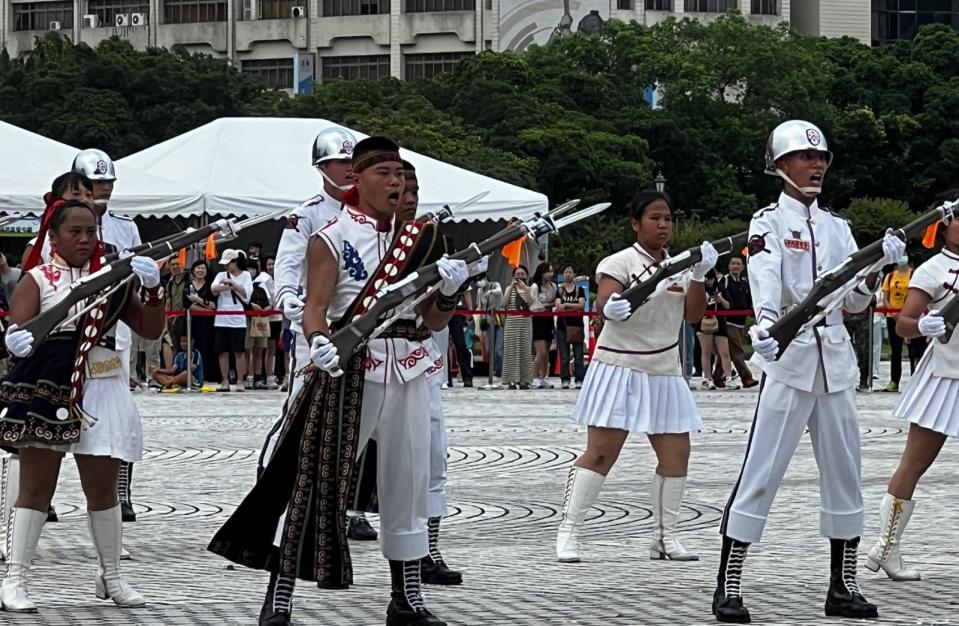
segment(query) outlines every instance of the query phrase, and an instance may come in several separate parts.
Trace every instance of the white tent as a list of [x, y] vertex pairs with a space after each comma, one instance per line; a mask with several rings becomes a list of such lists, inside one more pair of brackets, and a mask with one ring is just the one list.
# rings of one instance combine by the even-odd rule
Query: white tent
[[[174, 210], [158, 210], [155, 214], [193, 215], [198, 213], [253, 216], [289, 209], [316, 194], [323, 181], [310, 164], [311, 146], [316, 134], [334, 124], [321, 119], [272, 118], [223, 118], [122, 159], [119, 164], [132, 166], [201, 190], [204, 201], [202, 210], [196, 207]], [[483, 191], [490, 191], [486, 197], [453, 217], [458, 220], [480, 220], [525, 217], [547, 208], [547, 199], [544, 195], [465, 170], [414, 152], [403, 150], [403, 156], [416, 166], [421, 188], [420, 207], [422, 211], [435, 210], [446, 204], [461, 202]], [[356, 131], [351, 131], [360, 139], [366, 136]]]
[[[0, 121], [0, 161], [5, 164], [0, 170], [0, 212], [41, 213], [44, 208], [42, 197], [49, 189], [53, 179], [70, 169], [78, 149]], [[110, 209], [131, 215], [173, 213], [202, 209], [202, 199], [198, 191], [192, 190], [189, 185], [162, 179], [128, 166], [117, 164], [117, 179], [110, 205]]]

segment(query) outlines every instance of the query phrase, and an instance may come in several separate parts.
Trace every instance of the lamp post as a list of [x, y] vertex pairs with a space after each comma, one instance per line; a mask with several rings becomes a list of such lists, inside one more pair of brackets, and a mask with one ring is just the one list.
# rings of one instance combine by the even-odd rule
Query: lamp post
[[667, 180], [664, 176], [660, 170], [657, 175], [654, 179], [654, 183], [656, 191], [662, 193], [665, 189]]

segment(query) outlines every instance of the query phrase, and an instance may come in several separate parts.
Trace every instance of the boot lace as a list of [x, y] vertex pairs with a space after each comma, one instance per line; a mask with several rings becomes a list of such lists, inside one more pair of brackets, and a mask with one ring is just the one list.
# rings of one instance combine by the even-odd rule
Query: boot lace
[[420, 578], [420, 561], [405, 561], [403, 566], [404, 568], [404, 597], [409, 606], [416, 612], [426, 612], [426, 607], [421, 591]]
[[896, 535], [899, 522], [901, 517], [902, 509], [902, 501], [897, 498], [893, 498], [893, 505], [888, 524], [882, 540], [881, 559], [884, 561], [888, 559], [893, 545], [893, 539]]
[[845, 542], [842, 569], [842, 580], [845, 587], [851, 595], [862, 595], [861, 591], [858, 585], [856, 578], [858, 543]]
[[725, 581], [724, 592], [727, 598], [736, 597], [741, 598], [741, 580], [742, 570], [747, 552], [748, 546], [732, 544], [726, 565], [724, 577]]
[[442, 555], [438, 548], [438, 543], [440, 524], [440, 517], [433, 517], [428, 519], [428, 530], [429, 556], [432, 561], [437, 564], [443, 564], [444, 560]]

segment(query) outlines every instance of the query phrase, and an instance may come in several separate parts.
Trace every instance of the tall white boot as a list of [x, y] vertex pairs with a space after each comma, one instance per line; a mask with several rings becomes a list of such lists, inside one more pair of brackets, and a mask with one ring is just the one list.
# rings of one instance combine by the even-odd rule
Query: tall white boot
[[651, 489], [651, 495], [654, 523], [654, 538], [650, 547], [650, 558], [660, 560], [696, 561], [700, 559], [698, 555], [685, 549], [676, 536], [675, 531], [677, 525], [686, 483], [686, 477], [664, 477], [654, 473]]
[[96, 583], [96, 596], [101, 599], [113, 599], [117, 606], [128, 608], [141, 607], [146, 604], [144, 598], [120, 578], [120, 563], [122, 539], [121, 510], [119, 504], [112, 508], [102, 511], [88, 511], [88, 518], [90, 533], [99, 557], [99, 567]]
[[7, 563], [7, 573], [0, 588], [0, 604], [5, 612], [36, 613], [37, 607], [28, 596], [27, 576], [32, 562], [43, 526], [47, 518], [47, 511], [39, 511], [23, 508], [15, 508], [13, 529]]
[[19, 493], [19, 458], [13, 454], [0, 459], [0, 560], [6, 560], [9, 553], [12, 538], [13, 518], [13, 512]]
[[918, 570], [905, 566], [900, 551], [900, 539], [912, 514], [914, 507], [914, 501], [900, 499], [887, 493], [883, 497], [880, 509], [880, 537], [867, 554], [866, 568], [874, 572], [882, 568], [890, 579], [897, 581], [920, 580], [922, 575]]
[[579, 535], [587, 513], [598, 495], [605, 481], [606, 477], [590, 470], [574, 466], [570, 468], [566, 484], [562, 520], [558, 530], [556, 542], [556, 551], [559, 562], [580, 562], [580, 546]]

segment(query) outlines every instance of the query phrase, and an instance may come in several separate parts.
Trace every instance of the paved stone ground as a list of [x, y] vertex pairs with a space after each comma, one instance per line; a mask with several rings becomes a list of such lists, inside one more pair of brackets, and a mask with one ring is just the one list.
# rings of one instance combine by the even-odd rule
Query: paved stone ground
[[[643, 438], [630, 440], [595, 508], [584, 534], [588, 560], [580, 564], [557, 564], [552, 550], [566, 469], [585, 444], [585, 431], [567, 419], [576, 391], [486, 391], [457, 388], [445, 392], [451, 457], [450, 488], [453, 513], [444, 525], [443, 548], [451, 564], [465, 572], [465, 584], [458, 588], [428, 588], [429, 605], [452, 624], [712, 624], [709, 608], [719, 553], [718, 519], [738, 473], [756, 392], [696, 392], [707, 430], [695, 436], [688, 498], [681, 521], [683, 541], [702, 555], [700, 563], [651, 562], [646, 555], [652, 528], [647, 490], [655, 458]], [[280, 394], [260, 392], [241, 395], [140, 395], [148, 452], [135, 472], [134, 493], [140, 520], [126, 526], [126, 544], [137, 560], [125, 563], [126, 576], [151, 602], [146, 609], [122, 611], [93, 597], [95, 555], [89, 541], [75, 466], [67, 461], [55, 501], [63, 521], [45, 528], [33, 574], [33, 593], [41, 608], [40, 617], [0, 614], [0, 622], [18, 624], [254, 624], [266, 579], [263, 573], [237, 568], [205, 551], [206, 542], [251, 485], [260, 442], [278, 409]], [[764, 543], [749, 552], [744, 590], [756, 622], [782, 624], [823, 622], [822, 605], [828, 581], [828, 542], [818, 535], [818, 480], [811, 448], [806, 438], [790, 468], [768, 525]], [[959, 624], [959, 531], [954, 512], [959, 502], [955, 489], [959, 459], [948, 445], [917, 491], [918, 506], [906, 539], [906, 553], [923, 569], [926, 579], [915, 583], [895, 583], [862, 570], [861, 579], [866, 596], [879, 604], [883, 623]], [[299, 624], [383, 624], [388, 595], [388, 571], [375, 543], [353, 545], [358, 585], [346, 592], [321, 591], [303, 584], [297, 595], [296, 617]], [[904, 425], [890, 416], [898, 394], [860, 394], [868, 542], [877, 536], [876, 508], [904, 444]]]

